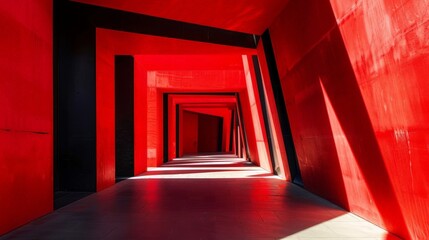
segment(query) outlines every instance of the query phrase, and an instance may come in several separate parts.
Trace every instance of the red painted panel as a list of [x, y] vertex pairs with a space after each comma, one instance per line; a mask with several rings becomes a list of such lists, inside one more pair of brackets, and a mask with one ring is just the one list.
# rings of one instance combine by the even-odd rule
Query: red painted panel
[[22, 1], [3, 1], [0, 5], [0, 23], [4, 34], [0, 40], [0, 51], [2, 55], [0, 59], [0, 191], [0, 235], [28, 222], [53, 210], [53, 126], [52, 45], [52, 1], [40, 1], [24, 0]]
[[111, 0], [74, 0], [74, 1], [102, 6], [117, 9], [170, 19], [231, 30], [256, 34], [261, 34], [270, 24], [273, 20], [280, 12], [288, 2], [287, 0], [276, 0], [254, 1], [240, 0], [230, 1], [226, 0], [208, 1], [182, 0], [166, 0], [162, 1], [152, 0], [129, 0], [125, 1]]
[[[405, 239], [427, 239], [429, 235], [428, 221], [429, 217], [429, 197], [428, 157], [429, 102], [427, 81], [429, 58], [427, 53], [429, 48], [429, 18], [427, 14], [428, 2], [415, 0], [405, 1], [347, 1], [331, 0], [337, 21], [332, 20], [332, 10], [318, 7], [318, 2], [302, 1], [303, 6], [291, 5], [270, 29], [279, 70], [282, 74], [282, 85], [286, 100], [304, 183], [307, 188], [349, 209], [353, 212], [382, 226]], [[282, 22], [300, 22], [301, 29], [307, 29], [314, 38], [313, 45], [303, 48], [299, 38], [293, 39], [295, 32], [286, 35]], [[327, 18], [319, 18], [316, 26], [312, 19], [302, 19], [301, 13], [315, 7], [319, 8]], [[288, 51], [295, 48], [303, 50], [298, 53]]]
[[147, 171], [148, 159], [148, 147], [147, 143], [149, 134], [148, 133], [147, 125], [148, 119], [148, 108], [149, 104], [147, 94], [147, 74], [146, 70], [141, 67], [142, 60], [139, 56], [135, 56], [134, 60], [135, 64], [134, 85], [134, 148], [134, 174], [137, 175]]
[[115, 182], [115, 95], [114, 62], [114, 53], [110, 46], [107, 44], [99, 37], [97, 28], [96, 49], [96, 140], [96, 164], [97, 168], [96, 173], [96, 183], [97, 191], [102, 190], [114, 184]]
[[183, 155], [192, 154], [196, 154], [198, 151], [198, 114], [187, 111], [183, 111], [183, 139], [181, 143], [182, 143], [183, 147]]

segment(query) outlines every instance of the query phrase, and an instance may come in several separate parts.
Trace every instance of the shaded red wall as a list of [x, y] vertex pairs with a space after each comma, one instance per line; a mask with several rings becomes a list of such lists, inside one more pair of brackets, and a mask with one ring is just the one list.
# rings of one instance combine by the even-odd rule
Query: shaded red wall
[[183, 139], [182, 137], [183, 153], [184, 155], [189, 154], [196, 154], [198, 151], [198, 114], [187, 111], [183, 111], [183, 134], [182, 132]]
[[211, 115], [202, 114], [198, 114], [198, 153], [211, 153], [218, 152], [221, 145], [221, 135], [222, 131], [221, 130], [223, 118]]
[[[237, 102], [234, 96], [213, 95], [185, 94], [169, 94], [168, 112], [168, 118], [169, 116], [168, 125], [168, 136], [169, 140], [168, 151], [168, 159], [170, 160], [176, 157], [176, 145], [178, 141], [183, 141], [183, 134], [185, 133], [179, 131], [179, 139], [176, 139], [176, 129], [178, 129], [178, 126], [176, 126], [176, 114], [179, 114], [179, 124], [183, 124], [183, 113], [184, 105], [189, 111], [189, 106], [197, 107], [200, 106], [206, 106], [207, 108], [203, 113], [207, 111], [213, 113], [210, 115], [216, 115], [216, 111], [219, 115], [219, 110], [212, 107], [216, 106], [220, 106], [222, 107], [234, 105]], [[183, 152], [183, 144], [179, 142], [179, 152], [178, 156], [182, 156]], [[206, 88], [202, 88], [200, 92], [208, 92]], [[179, 111], [176, 111], [176, 106], [179, 106]], [[211, 106], [212, 108], [208, 107]]]
[[428, 2], [415, 0], [405, 1], [348, 1], [332, 0], [331, 4], [327, 1], [305, 1], [290, 1], [285, 10], [270, 28], [271, 36], [281, 79], [304, 184], [307, 188], [406, 239], [427, 239], [429, 235], [429, 178], [428, 151], [429, 103], [427, 82], [429, 57]]
[[222, 141], [222, 151], [224, 152], [228, 152], [229, 147], [230, 143], [231, 123], [232, 113], [231, 106], [229, 107], [221, 107], [220, 105], [217, 107], [209, 106], [209, 105], [204, 108], [202, 107], [205, 105], [202, 105], [198, 107], [186, 107], [185, 109], [188, 111], [216, 116], [221, 117], [223, 120]]
[[0, 40], [0, 75], [0, 215], [0, 235], [47, 213], [53, 210], [53, 125], [52, 46], [52, 1], [40, 1], [24, 0], [22, 1], [3, 1], [0, 5], [0, 22], [3, 34]]

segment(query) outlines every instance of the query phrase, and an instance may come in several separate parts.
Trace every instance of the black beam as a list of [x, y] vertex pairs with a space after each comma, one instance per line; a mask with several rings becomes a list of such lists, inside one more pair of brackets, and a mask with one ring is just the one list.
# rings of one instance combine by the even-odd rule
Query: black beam
[[256, 49], [256, 42], [260, 36], [211, 27], [183, 22], [156, 17], [152, 16], [113, 9], [73, 2], [68, 2], [68, 8], [76, 14], [74, 18], [79, 18], [82, 16], [86, 16], [94, 26], [109, 29], [129, 32], [180, 39], [211, 43], [248, 48]]
[[134, 176], [134, 58], [131, 56], [115, 56], [115, 148], [116, 178], [127, 177]]
[[54, 114], [55, 138], [55, 187], [57, 191], [73, 191], [90, 192], [96, 190], [96, 113], [95, 54], [95, 27], [89, 24], [89, 20], [84, 16], [77, 17], [67, 10], [64, 1], [54, 1], [55, 20], [54, 67], [55, 71], [54, 82], [55, 110]]
[[168, 103], [169, 95], [168, 93], [164, 93], [163, 96], [163, 117], [162, 115], [163, 121], [163, 161], [164, 163], [168, 162], [168, 117], [169, 119], [168, 112]]
[[175, 119], [176, 123], [176, 154], [176, 158], [179, 158], [180, 156], [180, 145], [179, 147], [180, 141], [180, 109], [180, 105], [178, 104], [177, 103], [175, 107], [176, 113]]

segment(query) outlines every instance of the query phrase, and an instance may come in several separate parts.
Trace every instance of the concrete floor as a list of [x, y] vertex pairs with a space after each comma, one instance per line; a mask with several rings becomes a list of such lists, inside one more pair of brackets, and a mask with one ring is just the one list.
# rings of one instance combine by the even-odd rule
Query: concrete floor
[[327, 239], [397, 239], [382, 229], [296, 186], [271, 175], [262, 169], [230, 156], [201, 156], [178, 159], [159, 168], [152, 168], [145, 174], [123, 181], [108, 189], [84, 198], [20, 228], [0, 238], [1, 240], [12, 239], [30, 239], [34, 240], [65, 239], [81, 240], [92, 239], [217, 239], [296, 239], [304, 240]]

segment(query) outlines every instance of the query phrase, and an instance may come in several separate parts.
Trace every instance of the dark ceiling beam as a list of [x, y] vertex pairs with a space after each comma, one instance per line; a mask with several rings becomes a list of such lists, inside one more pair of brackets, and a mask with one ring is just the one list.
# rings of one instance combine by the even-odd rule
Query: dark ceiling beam
[[260, 36], [217, 28], [177, 21], [135, 13], [80, 3], [67, 1], [65, 7], [71, 14], [77, 18], [83, 17], [89, 20], [92, 25], [96, 27], [135, 33], [165, 37], [218, 44], [232, 46], [254, 49]]

